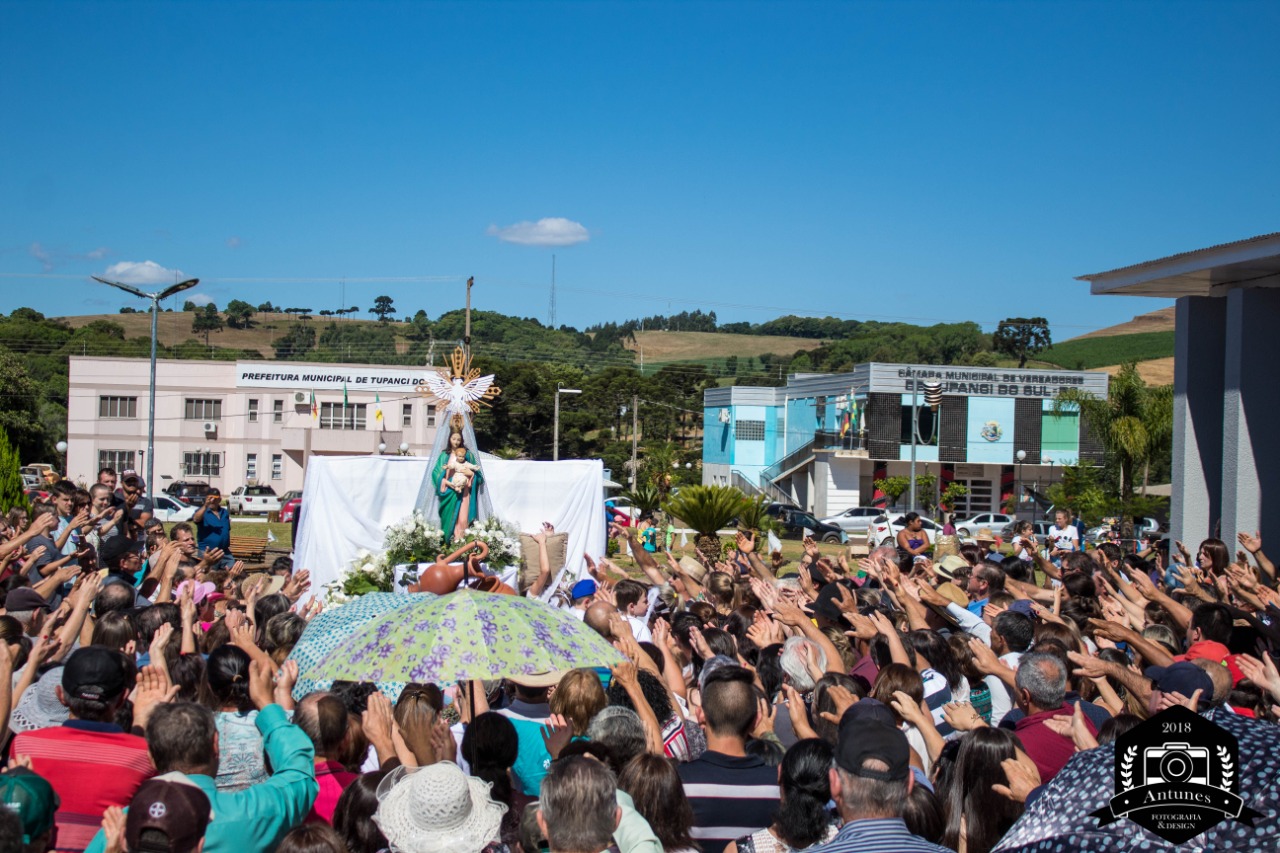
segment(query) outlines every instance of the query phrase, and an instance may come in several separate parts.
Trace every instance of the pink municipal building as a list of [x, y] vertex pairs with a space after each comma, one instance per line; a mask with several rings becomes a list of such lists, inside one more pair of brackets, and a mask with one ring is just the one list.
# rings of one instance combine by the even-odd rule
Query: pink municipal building
[[[287, 362], [158, 360], [156, 374], [154, 488], [157, 492], [177, 480], [200, 480], [220, 488], [225, 494], [241, 485], [270, 484], [277, 493], [302, 489], [307, 460], [314, 455], [426, 454], [435, 438], [437, 407], [416, 390], [430, 368]], [[67, 472], [72, 480], [92, 483], [100, 467], [146, 471], [149, 391], [149, 360], [72, 356], [69, 373]]]

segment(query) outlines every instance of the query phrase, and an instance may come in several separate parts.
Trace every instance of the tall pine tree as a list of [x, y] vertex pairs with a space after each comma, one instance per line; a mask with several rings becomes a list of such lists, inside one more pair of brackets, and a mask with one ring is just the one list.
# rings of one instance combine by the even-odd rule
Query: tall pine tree
[[0, 511], [6, 512], [14, 506], [29, 510], [29, 503], [22, 483], [18, 451], [11, 445], [6, 431], [0, 428]]

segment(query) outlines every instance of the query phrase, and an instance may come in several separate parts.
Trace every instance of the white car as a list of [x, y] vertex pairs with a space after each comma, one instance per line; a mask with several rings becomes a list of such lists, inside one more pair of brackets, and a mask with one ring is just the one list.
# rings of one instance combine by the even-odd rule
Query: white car
[[[906, 512], [896, 512], [888, 515], [882, 515], [875, 518], [872, 522], [869, 534], [874, 548], [888, 543], [896, 548], [897, 542], [897, 534], [905, 528], [904, 516]], [[927, 538], [930, 545], [934, 544], [936, 537], [941, 534], [941, 527], [921, 513], [921, 519], [923, 526], [921, 533]]]
[[866, 534], [875, 518], [883, 514], [883, 509], [874, 507], [853, 507], [840, 513], [820, 520], [824, 523], [838, 527], [848, 534]]
[[977, 533], [980, 528], [987, 528], [995, 533], [1014, 521], [1014, 517], [1006, 514], [989, 512], [977, 514], [968, 519], [954, 521], [957, 534], [963, 538], [969, 538]]
[[165, 523], [172, 523], [190, 521], [198, 507], [181, 503], [166, 495], [156, 495], [152, 500], [153, 506], [153, 517]]
[[264, 514], [281, 511], [281, 502], [271, 486], [256, 485], [258, 486], [241, 486], [234, 490], [226, 500], [231, 514]]

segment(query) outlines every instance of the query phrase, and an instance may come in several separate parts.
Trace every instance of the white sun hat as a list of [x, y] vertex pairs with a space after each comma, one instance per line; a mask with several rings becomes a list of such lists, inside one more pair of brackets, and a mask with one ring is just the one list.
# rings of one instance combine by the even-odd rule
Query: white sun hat
[[485, 846], [500, 839], [500, 826], [507, 807], [490, 799], [490, 784], [466, 775], [455, 763], [444, 761], [420, 768], [392, 772], [379, 786], [379, 806], [373, 818], [395, 853], [480, 853]]

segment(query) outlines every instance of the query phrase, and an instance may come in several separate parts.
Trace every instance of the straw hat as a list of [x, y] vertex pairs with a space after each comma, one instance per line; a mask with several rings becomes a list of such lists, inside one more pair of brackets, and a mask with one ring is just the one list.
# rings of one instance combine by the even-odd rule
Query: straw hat
[[984, 527], [979, 529], [974, 537], [976, 542], [985, 542], [994, 543], [998, 540], [991, 529], [986, 527]]
[[490, 843], [499, 839], [500, 827], [507, 806], [493, 801], [489, 796], [490, 784], [466, 775], [455, 763], [444, 761], [414, 770], [390, 774], [379, 786], [379, 805], [373, 819], [389, 842], [392, 850], [401, 853], [477, 853]]
[[969, 596], [953, 583], [947, 582], [938, 586], [936, 591], [945, 598], [954, 603], [962, 607], [967, 607], [970, 602]]
[[957, 555], [947, 555], [934, 563], [934, 568], [937, 573], [943, 577], [950, 579], [954, 579], [958, 571], [969, 568], [969, 564], [964, 558]]
[[682, 570], [690, 576], [697, 582], [701, 583], [707, 574], [707, 568], [696, 560], [686, 555], [679, 557], [679, 564]]

